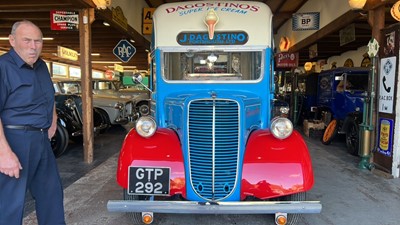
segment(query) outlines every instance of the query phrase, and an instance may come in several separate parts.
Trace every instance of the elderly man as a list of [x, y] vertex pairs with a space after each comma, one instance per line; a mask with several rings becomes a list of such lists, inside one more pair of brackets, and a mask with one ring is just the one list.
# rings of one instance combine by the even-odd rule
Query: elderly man
[[26, 193], [28, 189], [35, 200], [36, 211], [39, 225], [64, 225], [63, 190], [55, 158], [51, 149], [50, 139], [54, 134], [57, 126], [54, 102], [54, 91], [49, 73], [45, 62], [39, 58], [43, 45], [42, 33], [38, 27], [31, 22], [25, 20], [14, 23], [8, 39], [12, 47], [10, 51], [0, 57], [0, 225], [21, 225], [23, 220], [24, 204]]

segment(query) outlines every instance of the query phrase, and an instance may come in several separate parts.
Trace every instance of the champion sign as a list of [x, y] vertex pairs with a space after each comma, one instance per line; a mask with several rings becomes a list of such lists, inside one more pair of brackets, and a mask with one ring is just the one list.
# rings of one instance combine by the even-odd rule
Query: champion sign
[[78, 30], [79, 20], [79, 16], [78, 12], [72, 11], [58, 11], [52, 10], [51, 12], [50, 10], [51, 24], [51, 30]]
[[136, 53], [136, 49], [129, 41], [125, 40], [120, 40], [118, 44], [114, 47], [113, 51], [114, 55], [118, 57], [121, 61], [127, 63], [133, 56]]

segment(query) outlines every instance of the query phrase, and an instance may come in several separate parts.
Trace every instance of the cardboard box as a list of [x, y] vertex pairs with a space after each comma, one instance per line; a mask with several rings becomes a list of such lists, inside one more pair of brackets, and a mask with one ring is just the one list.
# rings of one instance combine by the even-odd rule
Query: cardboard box
[[[325, 124], [321, 121], [323, 120], [304, 120], [303, 123], [303, 128], [304, 134], [308, 137], [314, 137], [321, 136], [323, 133], [324, 128], [325, 130]], [[311, 132], [309, 131], [312, 130]]]

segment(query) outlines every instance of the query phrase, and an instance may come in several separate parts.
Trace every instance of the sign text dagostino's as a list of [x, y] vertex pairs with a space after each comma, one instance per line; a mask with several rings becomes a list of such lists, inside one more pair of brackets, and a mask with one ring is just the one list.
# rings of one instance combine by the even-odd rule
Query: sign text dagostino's
[[259, 6], [248, 4], [229, 2], [206, 2], [208, 3], [202, 2], [204, 3], [191, 3], [168, 8], [165, 9], [167, 13], [179, 13], [179, 15], [184, 15], [188, 13], [206, 11], [212, 9], [216, 10], [234, 12], [247, 13], [247, 11], [258, 12], [259, 10]]

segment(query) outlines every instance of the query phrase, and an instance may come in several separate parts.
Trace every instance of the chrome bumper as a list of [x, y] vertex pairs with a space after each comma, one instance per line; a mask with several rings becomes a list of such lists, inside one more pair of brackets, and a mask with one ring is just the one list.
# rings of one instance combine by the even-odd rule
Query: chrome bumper
[[294, 213], [298, 214], [307, 213], [321, 213], [322, 206], [319, 201], [284, 201], [286, 202], [271, 201], [253, 202], [255, 201], [233, 202], [204, 203], [184, 201], [144, 201], [136, 200], [138, 201], [110, 200], [107, 204], [107, 208], [109, 212], [146, 212], [163, 213], [186, 214], [264, 214], [287, 213]]

